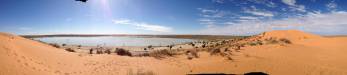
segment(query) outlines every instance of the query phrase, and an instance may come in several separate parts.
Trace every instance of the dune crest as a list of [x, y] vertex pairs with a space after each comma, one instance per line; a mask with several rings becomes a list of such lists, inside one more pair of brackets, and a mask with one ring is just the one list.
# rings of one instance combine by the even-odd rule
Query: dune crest
[[322, 37], [318, 35], [312, 34], [297, 30], [272, 30], [274, 31], [265, 32], [257, 36], [259, 36], [263, 38], [283, 38], [291, 40], [298, 40], [307, 39], [311, 39], [322, 38]]

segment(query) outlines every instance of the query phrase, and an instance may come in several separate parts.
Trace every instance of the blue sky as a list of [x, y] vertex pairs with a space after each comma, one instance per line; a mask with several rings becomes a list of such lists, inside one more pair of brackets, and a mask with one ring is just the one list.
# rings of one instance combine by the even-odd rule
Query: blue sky
[[266, 31], [274, 30], [295, 29], [323, 35], [347, 35], [347, 13], [346, 0], [89, 0], [87, 3], [79, 2], [72, 0], [0, 0], [0, 31], [18, 34], [201, 34], [224, 35], [251, 35], [260, 33]]

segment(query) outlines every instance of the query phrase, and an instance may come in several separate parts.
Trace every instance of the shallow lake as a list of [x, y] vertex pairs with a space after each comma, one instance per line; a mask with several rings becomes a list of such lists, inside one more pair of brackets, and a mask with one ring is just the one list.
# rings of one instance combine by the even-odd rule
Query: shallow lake
[[107, 36], [103, 36], [101, 37], [50, 37], [34, 38], [34, 40], [39, 40], [48, 43], [66, 44], [73, 45], [93, 46], [101, 45], [101, 46], [105, 45], [106, 46], [146, 46], [150, 45], [157, 46], [165, 46], [175, 44], [181, 44], [196, 41], [198, 40], [190, 39], [172, 38], [157, 38], [137, 37], [121, 37]]

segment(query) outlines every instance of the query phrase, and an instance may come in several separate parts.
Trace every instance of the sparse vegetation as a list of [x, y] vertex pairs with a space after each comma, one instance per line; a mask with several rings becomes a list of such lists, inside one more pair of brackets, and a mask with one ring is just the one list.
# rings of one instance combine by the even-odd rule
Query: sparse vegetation
[[210, 51], [210, 55], [215, 55], [221, 53], [221, 50], [219, 49], [213, 49]]
[[262, 41], [257, 41], [253, 42], [250, 42], [249, 44], [250, 46], [263, 45]]
[[66, 46], [66, 44], [62, 44], [62, 46]]
[[111, 50], [110, 49], [106, 49], [105, 52], [105, 53], [110, 54], [111, 54]]
[[122, 48], [116, 48], [115, 53], [117, 53], [117, 55], [126, 56], [132, 56], [131, 52], [129, 52], [129, 51]]
[[280, 42], [275, 39], [270, 39], [269, 41], [268, 39], [268, 44], [278, 44]]
[[50, 43], [52, 44], [48, 44], [56, 48], [61, 48], [58, 44], [54, 43]]
[[64, 50], [66, 50], [66, 51], [70, 52], [74, 52], [76, 51], [71, 48], [68, 48]]
[[196, 50], [190, 50], [186, 51], [187, 58], [190, 60], [194, 58], [199, 58], [198, 53]]
[[93, 48], [92, 48], [90, 49], [89, 50], [89, 54], [93, 54]]
[[167, 56], [172, 56], [177, 54], [171, 50], [163, 49], [165, 50], [159, 50], [153, 51], [149, 53], [149, 56], [157, 58], [165, 58]]
[[282, 38], [278, 40], [280, 41], [287, 44], [291, 44], [292, 42], [289, 40], [285, 38]]

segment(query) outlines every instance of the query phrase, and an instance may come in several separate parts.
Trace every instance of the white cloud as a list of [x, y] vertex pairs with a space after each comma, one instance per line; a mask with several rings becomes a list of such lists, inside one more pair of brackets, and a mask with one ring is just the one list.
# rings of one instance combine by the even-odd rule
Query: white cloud
[[326, 8], [327, 6], [329, 10], [333, 10], [337, 8], [338, 5], [333, 1], [329, 2], [331, 3], [326, 4]]
[[226, 11], [223, 11], [215, 10], [200, 8], [197, 9], [200, 10], [201, 14], [199, 14], [203, 17], [210, 18], [222, 18], [230, 13]]
[[258, 17], [248, 16], [243, 16], [239, 17], [240, 19], [253, 20], [258, 20], [259, 18]]
[[286, 4], [291, 6], [295, 6], [296, 0], [282, 0], [282, 2]]
[[121, 19], [117, 20], [113, 20], [114, 25], [115, 24], [128, 25], [136, 26], [136, 29], [146, 30], [150, 31], [161, 32], [172, 32], [172, 28], [170, 27], [163, 26], [159, 25], [149, 24], [145, 23], [141, 23], [133, 21], [126, 19]]
[[218, 3], [222, 4], [225, 3], [225, 0], [212, 0], [212, 2]]
[[274, 15], [273, 13], [269, 11], [261, 10], [257, 9], [255, 6], [251, 6], [251, 8], [246, 8], [245, 7], [244, 12], [247, 13], [258, 16], [271, 17], [275, 16]]
[[267, 12], [255, 11], [245, 11], [245, 13], [248, 13], [259, 16], [271, 17], [274, 16], [271, 12]]
[[213, 24], [215, 20], [207, 19], [200, 19], [199, 21], [206, 24]]
[[32, 30], [32, 28], [26, 27], [20, 27], [17, 29], [22, 30]]
[[200, 33], [207, 34], [222, 34], [243, 35], [251, 35], [260, 33], [265, 31], [281, 29], [297, 29], [309, 32], [317, 32], [332, 33], [334, 34], [344, 32], [347, 28], [347, 21], [345, 21], [347, 18], [347, 12], [343, 11], [338, 11], [340, 12], [323, 13], [317, 12], [309, 12], [308, 14], [301, 16], [297, 17], [283, 18], [285, 19], [267, 20], [263, 21], [257, 20], [250, 20], [233, 24], [232, 25], [222, 26], [216, 26], [211, 28], [207, 28], [201, 31]]
[[290, 9], [291, 7], [292, 11], [295, 11], [306, 12], [305, 6], [303, 5], [298, 5], [296, 4], [296, 0], [282, 0], [283, 3], [288, 5]]
[[129, 22], [131, 21], [127, 19], [122, 19], [118, 20], [113, 20], [113, 23], [118, 24], [123, 24], [128, 25], [133, 23]]
[[272, 8], [277, 6], [275, 3], [270, 0], [247, 0], [247, 1], [259, 4], [262, 4], [269, 7], [273, 7]]
[[213, 10], [201, 8], [198, 8], [199, 11], [200, 9], [202, 13], [216, 13], [217, 11], [218, 10]]

